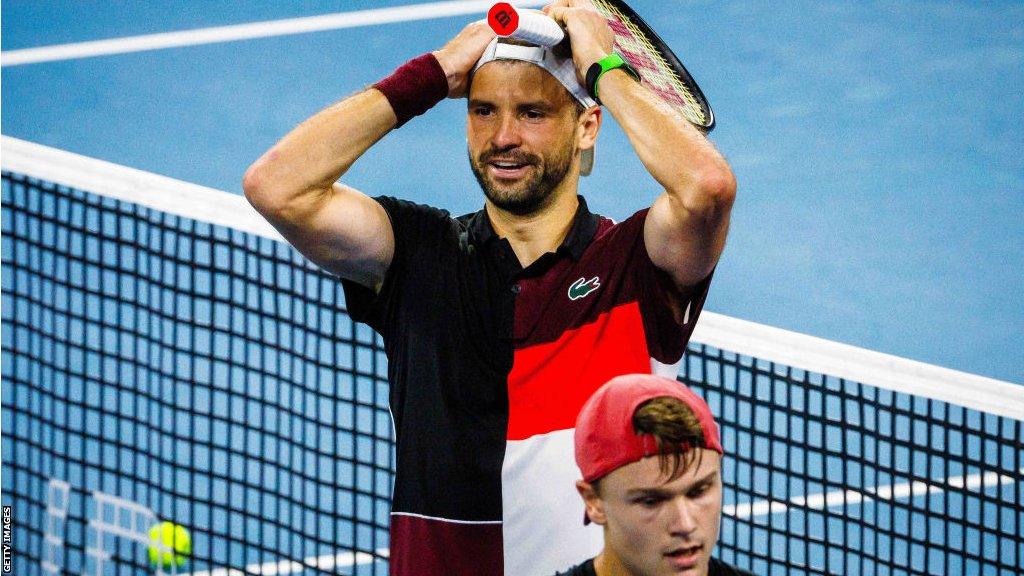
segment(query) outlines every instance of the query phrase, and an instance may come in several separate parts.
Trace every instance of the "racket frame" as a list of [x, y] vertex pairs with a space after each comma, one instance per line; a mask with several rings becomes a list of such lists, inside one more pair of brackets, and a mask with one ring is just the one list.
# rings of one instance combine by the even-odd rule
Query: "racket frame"
[[[671, 49], [651, 27], [627, 4], [621, 0], [591, 0], [596, 4], [604, 3], [614, 7], [630, 20], [647, 38], [654, 48], [660, 52], [662, 57], [671, 68], [678, 74], [681, 81], [691, 92], [705, 116], [706, 120], [704, 124], [692, 123], [706, 134], [712, 131], [715, 126], [715, 117], [711, 106], [700, 87], [680, 60]], [[629, 62], [643, 75], [644, 67], [637, 67], [634, 62]], [[628, 54], [622, 54], [625, 58]]]

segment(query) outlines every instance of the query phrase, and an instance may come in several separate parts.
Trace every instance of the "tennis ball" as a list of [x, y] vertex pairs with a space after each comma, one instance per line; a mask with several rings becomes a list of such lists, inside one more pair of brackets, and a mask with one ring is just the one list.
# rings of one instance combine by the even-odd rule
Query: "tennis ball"
[[[189, 533], [183, 526], [166, 521], [155, 525], [148, 531], [151, 544], [148, 549], [149, 561], [155, 566], [169, 568], [173, 565], [179, 567], [183, 565], [191, 552], [191, 541]], [[164, 548], [159, 547], [157, 543], [163, 544]]]

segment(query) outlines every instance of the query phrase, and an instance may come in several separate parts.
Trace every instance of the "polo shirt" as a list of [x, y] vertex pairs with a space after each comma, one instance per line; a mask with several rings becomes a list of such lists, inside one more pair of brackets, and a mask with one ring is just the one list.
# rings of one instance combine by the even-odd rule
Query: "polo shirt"
[[[576, 415], [591, 393], [612, 377], [627, 373], [658, 373], [674, 378], [707, 293], [710, 276], [684, 294], [649, 260], [643, 237], [644, 209], [619, 224], [590, 212], [582, 196], [570, 230], [560, 246], [523, 269], [507, 240], [497, 236], [484, 210], [455, 218], [443, 210], [389, 197], [378, 197], [394, 229], [395, 252], [378, 294], [356, 282], [344, 281], [348, 311], [354, 320], [366, 323], [381, 335], [388, 360], [389, 398], [396, 434], [396, 472], [390, 524], [390, 573], [396, 575], [512, 575], [549, 574], [599, 553], [603, 535], [597, 526], [583, 526], [583, 505], [573, 486], [580, 475], [573, 456], [573, 431]], [[674, 297], [683, 313], [679, 323], [670, 304]]]

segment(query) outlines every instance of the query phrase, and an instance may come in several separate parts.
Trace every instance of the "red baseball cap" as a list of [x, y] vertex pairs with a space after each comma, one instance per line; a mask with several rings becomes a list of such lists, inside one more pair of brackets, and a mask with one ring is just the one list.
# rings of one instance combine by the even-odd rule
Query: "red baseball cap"
[[632, 423], [633, 415], [641, 404], [653, 398], [672, 397], [683, 401], [695, 414], [702, 428], [705, 443], [702, 447], [723, 453], [717, 426], [709, 407], [701, 397], [678, 381], [650, 374], [630, 374], [613, 378], [596, 391], [583, 406], [577, 418], [574, 436], [576, 461], [586, 482], [592, 482], [621, 467], [659, 453], [655, 440], [650, 434], [637, 434]]

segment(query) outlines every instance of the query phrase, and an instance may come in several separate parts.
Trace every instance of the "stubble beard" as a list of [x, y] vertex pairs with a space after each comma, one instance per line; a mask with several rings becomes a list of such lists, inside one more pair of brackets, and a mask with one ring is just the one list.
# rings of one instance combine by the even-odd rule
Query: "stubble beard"
[[[489, 150], [474, 158], [472, 152], [468, 152], [471, 169], [487, 199], [498, 208], [519, 216], [524, 216], [536, 213], [549, 204], [553, 192], [564, 180], [568, 174], [576, 151], [574, 143], [568, 139], [566, 144], [548, 157], [544, 158], [507, 149]], [[531, 165], [533, 169], [528, 177], [512, 184], [502, 184], [494, 180], [486, 171], [489, 161], [496, 156]]]

